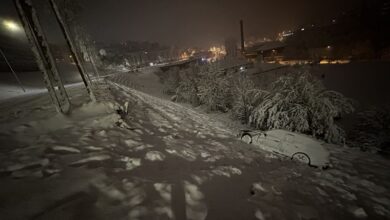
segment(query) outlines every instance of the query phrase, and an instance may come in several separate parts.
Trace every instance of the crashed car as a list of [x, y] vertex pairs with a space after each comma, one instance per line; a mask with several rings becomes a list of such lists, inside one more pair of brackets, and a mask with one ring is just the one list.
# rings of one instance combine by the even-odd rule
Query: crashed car
[[256, 131], [257, 130], [241, 130], [239, 135], [242, 141], [248, 144], [252, 144], [257, 146], [264, 150], [268, 151], [285, 156], [289, 157], [293, 160], [299, 161], [313, 167], [328, 168], [330, 164], [329, 161], [329, 151], [325, 148], [325, 144], [311, 137], [306, 135], [288, 131], [284, 130]]

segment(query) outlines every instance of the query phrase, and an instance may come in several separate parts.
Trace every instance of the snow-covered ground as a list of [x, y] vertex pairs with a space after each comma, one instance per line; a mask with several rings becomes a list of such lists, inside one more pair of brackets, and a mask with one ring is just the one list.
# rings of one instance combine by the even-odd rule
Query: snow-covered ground
[[[0, 219], [296, 219], [352, 219], [357, 218], [384, 219], [390, 216], [390, 183], [389, 162], [375, 155], [367, 154], [342, 147], [331, 149], [331, 160], [333, 168], [325, 171], [311, 168], [277, 156], [242, 142], [236, 138], [237, 131], [219, 118], [171, 101], [161, 94], [161, 86], [151, 70], [143, 74], [124, 73], [111, 77], [109, 84], [113, 101], [95, 104], [85, 104], [89, 98], [82, 87], [68, 88], [75, 108], [71, 116], [57, 115], [46, 93], [10, 100], [0, 104], [1, 119], [0, 136], [1, 147], [0, 156]], [[120, 104], [124, 110], [128, 102], [128, 114], [122, 111], [120, 116], [115, 111]]]

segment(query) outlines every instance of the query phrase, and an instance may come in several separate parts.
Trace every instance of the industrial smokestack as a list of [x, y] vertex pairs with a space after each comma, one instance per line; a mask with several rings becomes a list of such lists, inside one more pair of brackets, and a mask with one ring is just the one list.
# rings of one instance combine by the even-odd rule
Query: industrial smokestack
[[244, 41], [245, 43], [244, 34], [243, 20], [240, 20], [240, 25], [241, 41], [241, 52], [243, 52], [244, 54], [245, 50], [245, 46]]

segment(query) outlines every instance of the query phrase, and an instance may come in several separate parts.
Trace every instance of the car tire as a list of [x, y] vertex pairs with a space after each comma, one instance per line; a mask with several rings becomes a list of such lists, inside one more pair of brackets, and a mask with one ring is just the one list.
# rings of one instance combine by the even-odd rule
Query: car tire
[[241, 136], [241, 140], [248, 144], [252, 144], [252, 135], [248, 133], [243, 133]]
[[297, 161], [302, 162], [310, 166], [311, 166], [311, 162], [310, 157], [305, 153], [301, 152], [297, 152], [292, 155], [291, 160], [293, 160]]

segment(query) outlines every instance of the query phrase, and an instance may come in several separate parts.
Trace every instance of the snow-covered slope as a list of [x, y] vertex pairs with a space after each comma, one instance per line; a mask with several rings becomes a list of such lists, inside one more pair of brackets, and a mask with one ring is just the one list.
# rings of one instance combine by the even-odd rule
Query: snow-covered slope
[[[313, 169], [276, 156], [243, 143], [235, 137], [235, 131], [227, 128], [223, 122], [185, 106], [149, 95], [116, 82], [111, 82], [110, 89], [113, 104], [85, 104], [88, 97], [82, 88], [73, 88], [70, 92], [74, 106], [74, 115], [67, 117], [57, 115], [48, 98], [41, 95], [26, 99], [11, 100], [0, 106], [1, 117], [0, 138], [1, 143], [0, 158], [0, 219], [198, 219], [351, 219], [359, 217], [384, 218], [389, 215], [389, 175], [386, 171], [390, 167], [387, 161], [375, 156], [368, 158], [364, 155], [341, 148], [331, 158], [335, 168], [327, 171]], [[115, 114], [116, 103], [123, 106], [128, 102], [128, 113]]]

